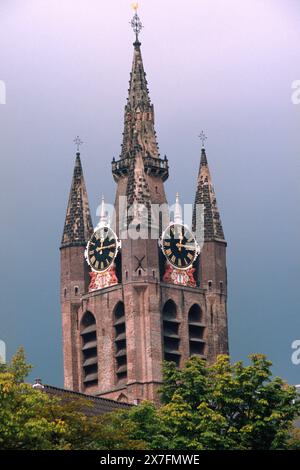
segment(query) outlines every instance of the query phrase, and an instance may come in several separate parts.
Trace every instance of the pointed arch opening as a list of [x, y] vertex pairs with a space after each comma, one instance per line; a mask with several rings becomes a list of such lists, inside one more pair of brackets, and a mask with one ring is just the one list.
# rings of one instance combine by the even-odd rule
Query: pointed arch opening
[[205, 327], [203, 323], [203, 316], [201, 308], [198, 304], [194, 304], [189, 310], [188, 315], [189, 339], [190, 356], [194, 355], [203, 356], [205, 352], [205, 341], [204, 339]]
[[124, 382], [127, 380], [127, 354], [126, 333], [126, 329], [125, 310], [123, 302], [118, 302], [114, 310], [114, 323], [115, 345], [115, 353], [116, 373], [117, 383]]
[[86, 388], [87, 387], [93, 386], [98, 384], [98, 359], [97, 336], [96, 321], [94, 315], [90, 311], [86, 311], [82, 318], [81, 323], [82, 352], [83, 366], [83, 382]]
[[169, 361], [175, 362], [178, 367], [180, 362], [181, 355], [179, 349], [180, 345], [180, 341], [179, 330], [180, 322], [177, 317], [177, 306], [173, 300], [169, 299], [165, 304], [163, 308], [162, 314], [163, 326], [163, 336], [164, 356], [164, 360]]

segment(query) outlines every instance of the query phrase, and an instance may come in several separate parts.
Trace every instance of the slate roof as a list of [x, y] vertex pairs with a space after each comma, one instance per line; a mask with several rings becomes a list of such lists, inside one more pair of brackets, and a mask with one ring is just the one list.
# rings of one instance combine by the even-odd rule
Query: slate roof
[[70, 246], [85, 246], [87, 243], [93, 231], [93, 228], [88, 199], [79, 152], [77, 152], [76, 157], [70, 193], [68, 203], [66, 216], [62, 239], [61, 246], [63, 248]]
[[205, 149], [202, 148], [200, 165], [197, 184], [193, 217], [193, 229], [195, 232], [196, 212], [196, 204], [204, 204], [204, 241], [218, 240], [225, 241], [220, 214], [217, 206], [217, 202], [208, 165], [208, 163]]
[[126, 403], [119, 402], [112, 400], [100, 397], [93, 396], [56, 387], [49, 385], [43, 385], [44, 388], [42, 390], [50, 396], [61, 398], [64, 400], [84, 399], [89, 401], [89, 402], [93, 403], [93, 407], [87, 407], [82, 411], [88, 416], [95, 416], [103, 414], [109, 412], [125, 409], [129, 410], [133, 405]]

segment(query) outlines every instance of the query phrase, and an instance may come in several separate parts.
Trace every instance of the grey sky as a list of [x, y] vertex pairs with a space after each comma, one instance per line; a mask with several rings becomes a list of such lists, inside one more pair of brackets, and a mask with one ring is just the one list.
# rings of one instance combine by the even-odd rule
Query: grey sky
[[[199, 132], [204, 129], [208, 137], [206, 148], [228, 245], [230, 348], [234, 359], [243, 359], [251, 352], [266, 352], [274, 362], [274, 371], [292, 382], [299, 383], [300, 367], [291, 363], [291, 342], [300, 338], [299, 181], [300, 129], [300, 105], [293, 105], [291, 99], [291, 83], [300, 78], [299, 46], [300, 42], [300, 4], [298, 0], [142, 0], [140, 13], [144, 26], [141, 36], [143, 58], [156, 115], [156, 127], [161, 153], [169, 157], [170, 177], [166, 185], [169, 201], [173, 202], [176, 191], [180, 191], [182, 202], [193, 202], [200, 152]], [[35, 366], [32, 376], [41, 376], [44, 382], [62, 385], [61, 329], [59, 302], [59, 248], [75, 155], [74, 138], [78, 133], [86, 144], [82, 148], [82, 160], [93, 217], [102, 192], [109, 202], [114, 198], [115, 184], [111, 176], [110, 165], [113, 156], [119, 157], [125, 103], [133, 50], [133, 35], [129, 25], [132, 12], [128, 0], [0, 0], [0, 79], [6, 83], [7, 105], [0, 104], [1, 166], [0, 182], [1, 200], [1, 286], [0, 339], [6, 340], [9, 357], [20, 344], [25, 346], [29, 359]]]

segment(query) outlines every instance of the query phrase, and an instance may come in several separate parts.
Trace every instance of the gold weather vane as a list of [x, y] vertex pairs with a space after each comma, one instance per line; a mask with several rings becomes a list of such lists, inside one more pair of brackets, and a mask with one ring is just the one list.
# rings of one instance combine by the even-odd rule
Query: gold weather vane
[[134, 3], [133, 2], [132, 7], [135, 12], [135, 13], [131, 21], [131, 25], [134, 32], [135, 32], [136, 38], [136, 42], [140, 41], [138, 37], [143, 27], [142, 23], [137, 13], [138, 7], [139, 7], [138, 3]]
[[202, 130], [199, 136], [198, 136], [200, 139], [202, 143], [202, 148], [204, 148], [205, 141], [207, 140], [207, 136], [205, 134], [203, 130]]
[[80, 150], [80, 146], [85, 142], [81, 141], [81, 140], [79, 136], [78, 136], [72, 141], [75, 143], [77, 151], [78, 153]]

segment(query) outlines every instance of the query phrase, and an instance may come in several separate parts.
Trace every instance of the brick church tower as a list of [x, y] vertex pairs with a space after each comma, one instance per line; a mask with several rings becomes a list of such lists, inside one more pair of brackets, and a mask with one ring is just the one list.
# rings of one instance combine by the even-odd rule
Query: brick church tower
[[[144, 399], [156, 401], [158, 397], [157, 391], [162, 381], [162, 360], [174, 361], [179, 367], [195, 353], [213, 363], [217, 355], [228, 352], [226, 299], [227, 295], [226, 245], [204, 147], [202, 151], [196, 190], [192, 232], [181, 222], [177, 199], [173, 222], [169, 222], [164, 182], [169, 176], [168, 159], [160, 158], [154, 125], [154, 109], [150, 99], [138, 36], [142, 26], [136, 12], [132, 21], [136, 36], [127, 102], [125, 108], [123, 141], [120, 159], [112, 161], [112, 172], [116, 185], [115, 214], [111, 229], [106, 216], [103, 202], [100, 219], [93, 236], [93, 229], [79, 152], [77, 152], [61, 247], [61, 295], [65, 388], [116, 400], [136, 403]], [[198, 207], [202, 207], [201, 240], [197, 240]], [[157, 218], [151, 209], [154, 204], [162, 208]], [[145, 236], [128, 236], [132, 230]], [[103, 237], [103, 232], [110, 234], [107, 243]], [[127, 201], [127, 206], [123, 209], [123, 201]], [[157, 236], [151, 236], [153, 228]], [[170, 242], [166, 234], [169, 230]], [[173, 233], [179, 230], [178, 237]]]

